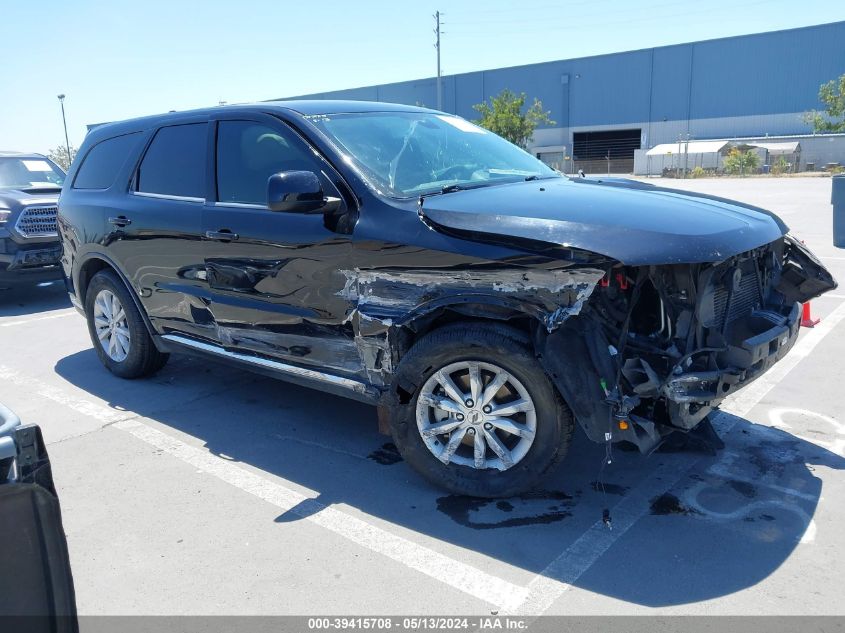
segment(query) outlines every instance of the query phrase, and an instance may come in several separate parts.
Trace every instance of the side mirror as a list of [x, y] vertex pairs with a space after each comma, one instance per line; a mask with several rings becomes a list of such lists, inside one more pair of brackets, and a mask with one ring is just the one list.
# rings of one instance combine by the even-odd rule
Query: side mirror
[[271, 175], [268, 181], [268, 206], [271, 211], [308, 214], [313, 213], [323, 213], [337, 209], [340, 204], [340, 198], [325, 197], [319, 178], [315, 173], [308, 171], [285, 171]]

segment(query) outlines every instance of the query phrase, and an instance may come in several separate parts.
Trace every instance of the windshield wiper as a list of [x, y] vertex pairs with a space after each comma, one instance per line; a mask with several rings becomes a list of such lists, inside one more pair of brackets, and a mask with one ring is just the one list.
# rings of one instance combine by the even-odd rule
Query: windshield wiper
[[[451, 184], [443, 187], [438, 190], [431, 191], [420, 194], [420, 199], [434, 195], [438, 195], [487, 187], [517, 182], [516, 180], [508, 179], [495, 179], [476, 184], [469, 185], [465, 184]], [[540, 179], [540, 176], [535, 175], [525, 177], [525, 181]]]
[[455, 184], [448, 185], [443, 187], [438, 190], [431, 191], [420, 194], [420, 199], [428, 196], [445, 194], [473, 189], [487, 186], [487, 183], [483, 184], [470, 186]]

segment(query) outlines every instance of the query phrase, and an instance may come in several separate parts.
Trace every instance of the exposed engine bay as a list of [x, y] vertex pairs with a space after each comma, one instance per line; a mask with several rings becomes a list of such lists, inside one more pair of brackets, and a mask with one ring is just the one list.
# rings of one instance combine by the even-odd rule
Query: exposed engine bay
[[[601, 280], [579, 314], [551, 333], [538, 332], [535, 344], [541, 360], [593, 441], [626, 441], [636, 444], [643, 453], [655, 449], [670, 432], [690, 432], [712, 412], [724, 398], [761, 375], [788, 352], [796, 341], [800, 325], [801, 303], [837, 286], [819, 261], [794, 238], [789, 236], [714, 264], [681, 264], [633, 267], [617, 265]], [[580, 356], [591, 362], [571, 362]]]

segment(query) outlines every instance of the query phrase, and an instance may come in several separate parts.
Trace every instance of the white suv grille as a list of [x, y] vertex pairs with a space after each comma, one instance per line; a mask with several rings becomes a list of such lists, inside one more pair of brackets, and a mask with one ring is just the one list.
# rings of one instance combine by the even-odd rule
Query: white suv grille
[[48, 237], [57, 235], [57, 205], [44, 205], [42, 206], [32, 206], [25, 208], [16, 221], [15, 227], [18, 232], [25, 237]]

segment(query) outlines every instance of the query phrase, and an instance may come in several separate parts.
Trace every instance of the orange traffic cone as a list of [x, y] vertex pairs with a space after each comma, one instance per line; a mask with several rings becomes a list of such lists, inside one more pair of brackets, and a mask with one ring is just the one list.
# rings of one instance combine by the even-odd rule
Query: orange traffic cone
[[813, 319], [811, 315], [811, 310], [810, 301], [803, 303], [802, 316], [800, 325], [804, 327], [812, 328], [821, 321], [819, 318]]

